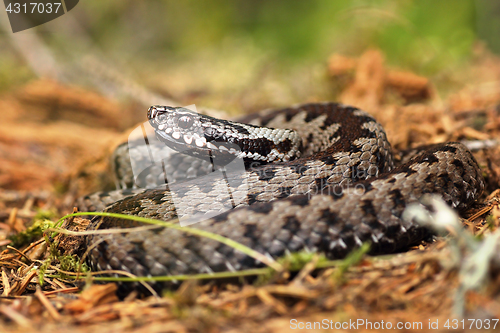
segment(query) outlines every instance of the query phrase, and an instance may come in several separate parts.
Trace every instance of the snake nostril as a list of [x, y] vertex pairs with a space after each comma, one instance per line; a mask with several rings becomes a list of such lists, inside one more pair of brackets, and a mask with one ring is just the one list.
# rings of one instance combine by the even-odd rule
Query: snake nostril
[[162, 124], [166, 123], [167, 119], [167, 115], [163, 112], [158, 112], [158, 113], [155, 117], [156, 121], [158, 124]]
[[148, 110], [147, 115], [148, 120], [151, 120], [156, 117], [157, 111], [156, 107], [155, 106], [151, 106]]
[[151, 106], [148, 110], [147, 115], [148, 119], [153, 126], [155, 126], [154, 123], [161, 125], [167, 122], [167, 113], [168, 111], [163, 107], [155, 106]]

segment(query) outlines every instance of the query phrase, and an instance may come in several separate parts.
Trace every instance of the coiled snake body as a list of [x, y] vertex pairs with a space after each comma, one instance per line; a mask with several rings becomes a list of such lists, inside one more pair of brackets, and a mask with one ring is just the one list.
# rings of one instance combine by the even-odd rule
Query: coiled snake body
[[[298, 106], [246, 117], [249, 126], [196, 115], [185, 108], [151, 107], [147, 113], [159, 139], [176, 150], [188, 146], [187, 154], [195, 157], [207, 151], [223, 164], [235, 157], [244, 159], [247, 172], [226, 175], [232, 182], [232, 200], [238, 198], [235, 208], [193, 225], [193, 227], [219, 234], [243, 244], [269, 257], [275, 258], [301, 250], [324, 253], [328, 258], [341, 258], [365, 242], [370, 242], [372, 253], [387, 253], [403, 250], [427, 237], [429, 232], [414, 221], [403, 221], [402, 212], [409, 203], [417, 202], [424, 193], [438, 193], [450, 205], [458, 210], [466, 209], [483, 191], [484, 181], [476, 161], [464, 145], [454, 142], [431, 146], [406, 163], [395, 168], [390, 146], [383, 128], [368, 114], [355, 108], [333, 103], [318, 103]], [[88, 236], [87, 244], [92, 247], [88, 260], [95, 270], [118, 269], [140, 276], [176, 275], [240, 270], [258, 266], [256, 260], [222, 243], [169, 228], [158, 228], [141, 232]], [[174, 202], [189, 203], [190, 212], [206, 209], [207, 198], [215, 210], [222, 195], [215, 181], [208, 185], [198, 178], [189, 175], [179, 183], [184, 190], [174, 193], [163, 187], [141, 190], [123, 190], [110, 194], [85, 197], [86, 206], [100, 206], [98, 201], [113, 200], [121, 195], [125, 198], [110, 204], [105, 210], [171, 221], [177, 214]], [[124, 228], [136, 226], [141, 223], [96, 216], [90, 225], [91, 229]], [[189, 195], [194, 187], [203, 195]], [[240, 150], [223, 146], [228, 142]], [[287, 128], [287, 131], [276, 131], [271, 128]]]

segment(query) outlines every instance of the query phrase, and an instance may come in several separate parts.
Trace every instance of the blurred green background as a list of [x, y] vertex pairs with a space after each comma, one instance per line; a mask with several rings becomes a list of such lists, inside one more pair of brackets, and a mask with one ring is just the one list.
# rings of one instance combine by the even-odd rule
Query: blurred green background
[[232, 39], [239, 39], [283, 59], [297, 61], [305, 59], [322, 60], [331, 52], [357, 54], [371, 46], [380, 46], [392, 63], [432, 71], [449, 62], [459, 60], [469, 54], [475, 38], [485, 39], [495, 51], [500, 51], [500, 2], [495, 0], [440, 0], [397, 1], [389, 0], [372, 1], [360, 0], [342, 1], [322, 0], [300, 1], [281, 0], [267, 1], [226, 1], [222, 0], [206, 1], [189, 0], [183, 1], [152, 1], [148, 2], [87, 0], [84, 6], [87, 11], [80, 16], [94, 41], [109, 51], [126, 52], [131, 51], [142, 57], [155, 60], [169, 52], [178, 52], [185, 56], [204, 48], [218, 46]]
[[231, 107], [236, 102], [245, 104], [245, 93], [259, 86], [264, 101], [272, 94], [271, 105], [309, 98], [330, 98], [321, 82], [328, 56], [333, 52], [356, 57], [369, 48], [380, 48], [390, 66], [410, 70], [434, 79], [436, 85], [445, 92], [453, 78], [453, 72], [470, 60], [475, 43], [482, 40], [492, 52], [500, 53], [500, 1], [496, 0], [341, 0], [314, 0], [304, 1], [282, 0], [265, 1], [227, 0], [139, 1], [125, 0], [85, 0], [63, 17], [25, 32], [13, 34], [4, 28], [0, 37], [0, 92], [29, 81], [34, 75], [12, 40], [19, 34], [34, 33], [54, 56], [56, 65], [79, 64], [84, 57], [90, 55], [156, 92], [184, 102], [199, 101], [197, 97], [218, 94], [217, 98], [206, 97], [203, 101], [214, 107]]

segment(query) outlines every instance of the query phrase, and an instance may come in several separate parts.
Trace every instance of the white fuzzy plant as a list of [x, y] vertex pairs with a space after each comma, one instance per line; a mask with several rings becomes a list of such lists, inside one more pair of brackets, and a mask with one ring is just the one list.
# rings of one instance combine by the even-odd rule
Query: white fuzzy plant
[[412, 204], [407, 207], [403, 214], [403, 219], [408, 220], [414, 220], [422, 225], [434, 229], [439, 235], [446, 235], [449, 231], [454, 235], [449, 242], [451, 246], [452, 256], [451, 260], [447, 261], [446, 265], [451, 265], [459, 268], [459, 286], [456, 292], [453, 313], [459, 317], [463, 317], [464, 313], [466, 292], [470, 290], [478, 290], [488, 283], [488, 274], [495, 257], [498, 253], [500, 241], [500, 230], [487, 235], [481, 240], [475, 237], [463, 227], [458, 216], [454, 210], [444, 202], [440, 196], [436, 195], [426, 194], [421, 198], [420, 203]]

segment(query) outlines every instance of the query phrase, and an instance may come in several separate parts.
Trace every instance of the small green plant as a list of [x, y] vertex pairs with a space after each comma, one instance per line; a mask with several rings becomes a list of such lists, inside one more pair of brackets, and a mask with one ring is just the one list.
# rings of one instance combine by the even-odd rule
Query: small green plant
[[340, 283], [344, 283], [344, 276], [348, 269], [353, 266], [358, 264], [362, 260], [365, 255], [370, 249], [370, 243], [363, 243], [361, 247], [350, 252], [347, 256], [337, 267], [337, 269], [332, 276], [334, 280]]
[[55, 224], [50, 219], [55, 217], [56, 212], [44, 210], [39, 210], [35, 216], [34, 216], [32, 225], [22, 232], [9, 236], [9, 238], [12, 242], [11, 245], [16, 248], [28, 244], [33, 241], [40, 238], [46, 229], [54, 227]]

